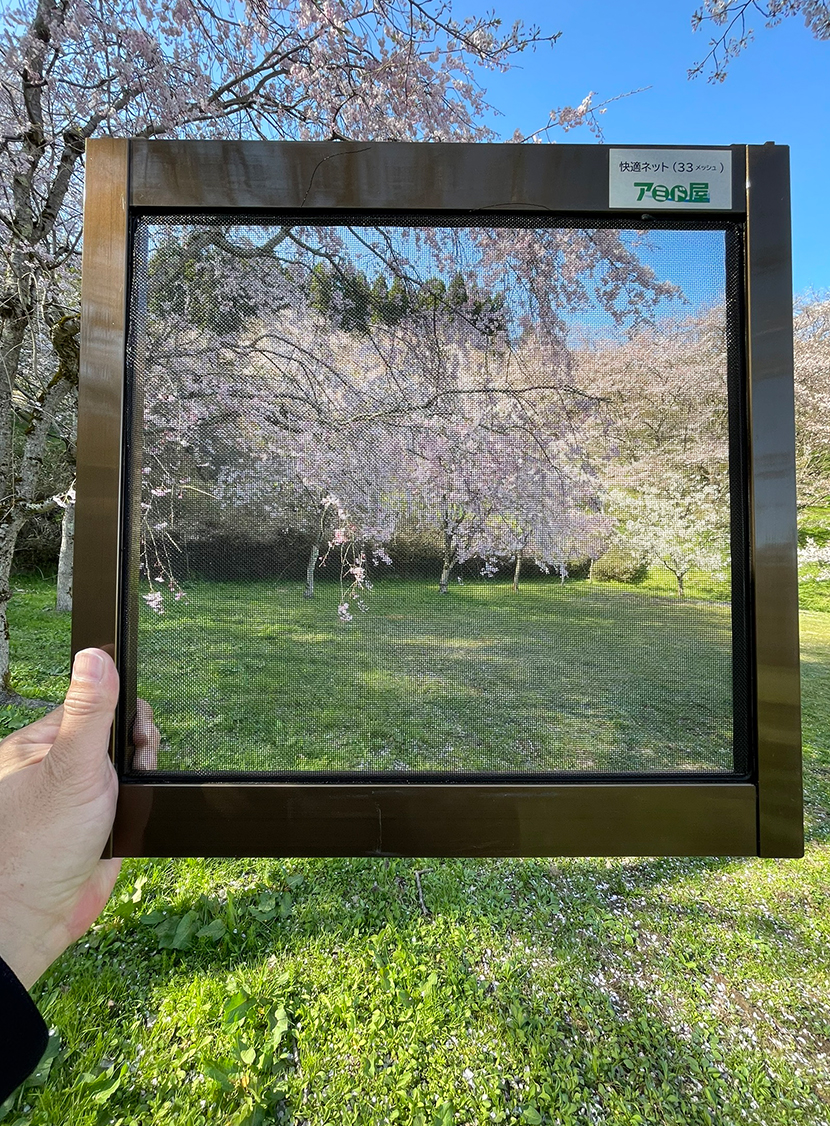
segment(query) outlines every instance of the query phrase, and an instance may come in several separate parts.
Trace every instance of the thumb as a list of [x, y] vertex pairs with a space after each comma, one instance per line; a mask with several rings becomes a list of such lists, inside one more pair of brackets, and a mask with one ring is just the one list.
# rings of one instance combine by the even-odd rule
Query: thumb
[[118, 698], [119, 682], [118, 674], [112, 658], [101, 649], [86, 649], [78, 652], [75, 658], [70, 685], [65, 699], [59, 732], [47, 756], [50, 769], [68, 778], [78, 779], [88, 777], [107, 757], [110, 731]]

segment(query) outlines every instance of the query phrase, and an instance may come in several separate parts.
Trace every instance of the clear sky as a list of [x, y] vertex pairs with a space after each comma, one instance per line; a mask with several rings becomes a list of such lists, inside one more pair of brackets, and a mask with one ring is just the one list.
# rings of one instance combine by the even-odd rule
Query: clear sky
[[[486, 75], [491, 102], [504, 114], [490, 123], [507, 140], [517, 127], [527, 134], [544, 124], [552, 107], [578, 104], [589, 90], [597, 91], [596, 103], [647, 85], [651, 89], [611, 105], [602, 120], [607, 144], [721, 144], [777, 142], [791, 147], [794, 292], [830, 290], [830, 42], [816, 42], [797, 18], [787, 20], [768, 31], [758, 17], [755, 42], [731, 66], [724, 84], [710, 84], [704, 77], [689, 81], [686, 72], [708, 52], [709, 28], [693, 33], [690, 26], [695, 0], [627, 0], [487, 0], [508, 25], [517, 19], [563, 34], [556, 44], [519, 57], [518, 68], [506, 75]], [[589, 143], [592, 139], [585, 129], [554, 134], [561, 143]], [[471, 0], [454, 0], [455, 15], [476, 14], [484, 7]]]

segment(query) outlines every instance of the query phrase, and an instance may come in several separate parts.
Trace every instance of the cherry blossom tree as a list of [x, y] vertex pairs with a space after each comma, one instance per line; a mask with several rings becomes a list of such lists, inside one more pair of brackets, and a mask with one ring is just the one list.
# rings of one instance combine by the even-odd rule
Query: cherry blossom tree
[[[249, 278], [237, 295], [245, 306], [256, 300], [258, 315], [242, 332], [232, 317], [230, 333], [220, 338], [215, 328], [224, 321], [213, 314], [203, 323], [192, 324], [151, 289], [149, 302], [155, 311], [137, 370], [143, 398], [143, 445], [144, 573], [152, 581], [148, 604], [159, 610], [164, 606], [152, 584], [175, 574], [175, 556], [182, 538], [201, 534], [193, 524], [194, 508], [207, 497], [224, 512], [223, 530], [268, 526], [271, 535], [293, 532], [307, 542], [306, 597], [314, 597], [316, 564], [338, 558], [344, 598], [368, 586], [368, 558], [386, 558], [381, 547], [395, 529], [388, 497], [394, 450], [386, 426], [391, 378], [400, 362], [394, 334], [377, 331], [371, 340], [342, 329], [333, 318], [307, 307], [305, 289], [269, 260], [258, 278]], [[240, 260], [232, 253], [221, 278], [223, 301], [234, 288], [229, 280]]]
[[747, 48], [754, 38], [753, 21], [760, 17], [767, 28], [772, 28], [787, 18], [800, 17], [808, 31], [818, 40], [830, 40], [830, 6], [826, 0], [752, 0], [706, 0], [695, 12], [691, 22], [695, 30], [707, 25], [713, 32], [706, 57], [688, 72], [690, 77], [697, 77], [708, 69], [710, 82], [721, 82], [725, 80], [730, 63]]
[[0, 303], [0, 477], [0, 684], [9, 691], [7, 619], [10, 568], [18, 533], [29, 516], [57, 499], [44, 494], [39, 469], [46, 439], [55, 418], [74, 391], [69, 365], [54, 360], [39, 373], [40, 388], [26, 420], [23, 457], [15, 459], [16, 387], [26, 346], [47, 326], [66, 344], [65, 327], [77, 315], [76, 284], [81, 236], [82, 167], [85, 140], [99, 134], [145, 137], [245, 137], [313, 139], [486, 140], [493, 134], [480, 122], [487, 102], [476, 73], [508, 69], [515, 55], [547, 40], [537, 28], [503, 28], [495, 14], [455, 21], [448, 5], [426, 0], [377, 0], [369, 7], [355, 0], [319, 4], [312, 0], [232, 0], [218, 9], [200, 0], [180, 0], [165, 6], [130, 0], [101, 5], [83, 0], [34, 0], [6, 5], [0, 26], [0, 245], [4, 267]]
[[385, 333], [377, 333], [370, 342], [327, 326], [318, 321], [314, 328], [315, 358], [321, 369], [313, 384], [326, 390], [324, 405], [309, 410], [296, 402], [286, 410], [285, 444], [290, 456], [292, 478], [303, 492], [294, 513], [303, 523], [309, 545], [304, 596], [311, 599], [315, 592], [315, 568], [336, 561], [341, 591], [339, 613], [342, 620], [351, 620], [350, 599], [365, 609], [363, 593], [371, 588], [370, 569], [373, 564], [390, 562], [385, 546], [394, 534], [397, 519], [396, 496], [401, 478], [400, 447], [393, 428], [388, 425], [389, 355], [384, 364], [379, 353], [384, 343], [388, 346]]
[[727, 350], [725, 320], [722, 308], [717, 307], [683, 319], [664, 315], [656, 325], [644, 325], [628, 339], [616, 339], [577, 350], [575, 379], [586, 392], [594, 395], [607, 423], [601, 435], [613, 450], [613, 466], [631, 488], [653, 480], [665, 465], [704, 481], [711, 477], [725, 481], [728, 457], [728, 423], [726, 381]]
[[563, 370], [539, 369], [531, 382], [526, 352], [533, 349], [527, 340], [516, 353], [508, 352], [490, 367], [489, 379], [480, 372], [470, 381], [471, 362], [462, 365], [472, 391], [460, 387], [451, 417], [430, 416], [412, 431], [412, 505], [422, 524], [436, 528], [442, 544], [442, 565], [438, 591], [447, 594], [454, 566], [474, 557], [483, 560], [485, 574], [494, 573], [500, 560], [514, 561], [514, 590], [518, 591], [522, 562], [529, 556], [544, 572], [553, 567], [564, 577], [568, 561], [596, 550], [608, 523], [599, 514], [598, 477], [582, 445], [592, 411], [581, 395], [564, 387]]
[[830, 298], [810, 294], [796, 301], [794, 321], [794, 349], [796, 428], [796, 467], [798, 502], [801, 509], [813, 506], [824, 506], [830, 503]]
[[607, 515], [616, 525], [616, 535], [608, 541], [653, 565], [664, 565], [675, 577], [679, 597], [685, 596], [684, 580], [692, 569], [721, 571], [727, 564], [729, 545], [729, 458], [726, 330], [723, 308], [717, 306], [683, 319], [664, 317], [653, 326], [645, 325], [627, 340], [618, 340], [583, 349], [577, 354], [575, 378], [596, 398], [605, 421], [604, 430], [594, 432], [601, 446], [610, 452], [603, 469]]
[[714, 572], [724, 569], [728, 556], [728, 498], [713, 484], [693, 484], [681, 475], [664, 472], [659, 482], [641, 487], [636, 493], [619, 492], [612, 497], [613, 508], [617, 515], [622, 539], [628, 548], [651, 565], [660, 564], [673, 574], [676, 582], [678, 598], [685, 598], [685, 580], [691, 570]]

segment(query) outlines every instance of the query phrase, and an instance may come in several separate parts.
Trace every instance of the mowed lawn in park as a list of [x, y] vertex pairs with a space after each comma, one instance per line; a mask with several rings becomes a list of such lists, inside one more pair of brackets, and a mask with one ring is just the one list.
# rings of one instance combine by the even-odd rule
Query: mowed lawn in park
[[339, 586], [318, 582], [314, 599], [304, 599], [300, 583], [190, 583], [182, 600], [167, 599], [163, 615], [142, 607], [139, 632], [139, 693], [152, 703], [163, 738], [160, 768], [171, 771], [214, 770], [490, 771], [513, 772], [556, 771], [731, 770], [731, 628], [729, 606], [583, 582], [548, 580], [529, 581], [515, 594], [508, 580], [455, 583], [445, 596], [429, 581], [378, 581], [350, 622], [338, 620]]
[[[54, 1032], [42, 1071], [0, 1111], [2, 1126], [237, 1126], [274, 1123], [310, 1126], [463, 1126], [495, 1123], [708, 1126], [825, 1126], [830, 1114], [830, 615], [809, 611], [801, 615], [808, 848], [804, 860], [697, 859], [356, 860], [128, 860], [103, 918], [41, 979], [34, 992]], [[11, 617], [17, 687], [42, 698], [59, 698], [67, 680], [68, 620], [54, 613], [49, 581], [18, 579]], [[0, 720], [8, 727], [22, 721], [22, 709], [3, 709]]]

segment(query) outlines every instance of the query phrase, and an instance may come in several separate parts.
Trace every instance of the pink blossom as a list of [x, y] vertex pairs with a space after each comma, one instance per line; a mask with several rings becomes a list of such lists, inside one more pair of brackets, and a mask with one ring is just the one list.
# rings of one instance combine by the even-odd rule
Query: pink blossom
[[143, 599], [149, 608], [156, 613], [161, 614], [164, 612], [163, 595], [161, 591], [154, 591], [143, 595]]

